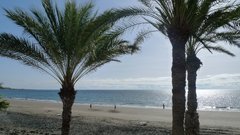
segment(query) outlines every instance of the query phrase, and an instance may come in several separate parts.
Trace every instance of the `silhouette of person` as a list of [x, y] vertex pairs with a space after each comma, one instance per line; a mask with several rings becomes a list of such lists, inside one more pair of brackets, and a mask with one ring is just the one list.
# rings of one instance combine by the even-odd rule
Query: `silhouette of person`
[[116, 105], [114, 105], [114, 110], [116, 110]]
[[92, 104], [90, 104], [90, 109], [92, 109]]
[[165, 104], [163, 104], [163, 109], [165, 109]]

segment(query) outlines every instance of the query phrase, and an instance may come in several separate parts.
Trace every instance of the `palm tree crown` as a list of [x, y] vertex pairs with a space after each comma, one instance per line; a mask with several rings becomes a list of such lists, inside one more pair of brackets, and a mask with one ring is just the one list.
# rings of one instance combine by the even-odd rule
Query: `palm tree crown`
[[1, 56], [8, 57], [21, 61], [25, 64], [44, 71], [52, 76], [62, 84], [66, 80], [74, 84], [83, 76], [88, 73], [107, 62], [114, 60], [113, 58], [122, 54], [130, 53], [130, 47], [128, 42], [120, 39], [121, 32], [111, 30], [113, 24], [104, 24], [110, 11], [107, 11], [98, 17], [93, 11], [93, 4], [90, 3], [79, 7], [73, 2], [67, 2], [64, 11], [61, 11], [53, 6], [49, 0], [44, 0], [42, 4], [44, 8], [45, 14], [42, 13], [34, 9], [31, 10], [31, 14], [27, 12], [17, 9], [13, 11], [9, 10], [5, 10], [8, 17], [18, 25], [23, 28], [25, 33], [30, 36], [31, 40], [23, 37], [17, 37], [11, 34], [3, 33], [0, 36], [0, 40]]

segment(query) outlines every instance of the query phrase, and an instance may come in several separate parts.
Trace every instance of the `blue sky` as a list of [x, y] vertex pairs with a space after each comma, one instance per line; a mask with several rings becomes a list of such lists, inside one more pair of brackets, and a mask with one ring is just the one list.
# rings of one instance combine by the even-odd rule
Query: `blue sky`
[[[171, 88], [171, 56], [171, 45], [167, 38], [159, 33], [155, 33], [146, 41], [142, 44], [141, 51], [137, 54], [130, 56], [126, 56], [120, 57], [121, 63], [109, 63], [103, 66], [95, 72], [86, 76], [76, 84], [76, 89], [167, 89]], [[206, 89], [212, 88], [213, 89], [240, 89], [240, 48], [232, 47], [228, 47], [228, 49], [235, 53], [236, 57], [232, 57], [217, 53], [211, 54], [206, 51], [202, 51], [199, 56], [203, 63], [203, 66], [198, 73], [199, 78], [198, 83], [199, 88]], [[0, 58], [0, 82], [3, 82], [7, 86], [17, 88], [50, 89], [59, 89], [60, 85], [52, 78], [48, 75], [42, 72], [23, 65], [16, 61], [5, 58]], [[6, 18], [3, 8], [12, 9], [18, 7], [26, 10], [30, 8], [34, 8], [41, 9], [41, 0], [23, 0], [19, 1], [13, 0], [1, 0], [0, 5], [0, 32], [6, 32], [21, 36], [23, 33], [20, 28]], [[135, 0], [92, 0], [95, 4], [97, 9], [101, 12], [107, 9], [118, 7], [126, 7], [140, 4]], [[131, 40], [135, 37], [135, 33], [129, 33], [126, 38]], [[64, 0], [55, 0], [59, 6], [63, 7], [64, 3]], [[223, 43], [220, 44], [227, 46]]]

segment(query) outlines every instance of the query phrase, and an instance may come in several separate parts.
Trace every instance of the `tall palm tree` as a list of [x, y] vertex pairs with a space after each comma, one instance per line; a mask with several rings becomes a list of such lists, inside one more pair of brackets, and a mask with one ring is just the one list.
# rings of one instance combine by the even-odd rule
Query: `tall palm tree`
[[[215, 51], [226, 54], [231, 56], [235, 56], [235, 55], [224, 48], [220, 46], [214, 46], [209, 44], [208, 45], [206, 40], [202, 43], [204, 43], [204, 45], [198, 42], [192, 38], [190, 38], [187, 44], [187, 51], [186, 49], [187, 54], [186, 65], [187, 73], [188, 87], [187, 110], [185, 114], [185, 134], [188, 135], [199, 135], [200, 133], [200, 127], [199, 116], [197, 112], [198, 103], [197, 102], [196, 83], [197, 76], [197, 72], [200, 68], [202, 64], [201, 60], [197, 57], [197, 55], [202, 49], [206, 49], [211, 52], [211, 51]], [[235, 39], [232, 38], [232, 41], [236, 41], [240, 37], [239, 34], [238, 34], [234, 32], [230, 32], [233, 33], [229, 35], [235, 36], [234, 37]]]
[[130, 54], [137, 50], [137, 46], [141, 41], [141, 36], [139, 36], [132, 46], [131, 44], [121, 38], [122, 30], [113, 30], [114, 21], [109, 21], [112, 15], [112, 11], [107, 11], [99, 15], [93, 11], [94, 5], [90, 3], [82, 6], [77, 6], [75, 2], [66, 2], [64, 11], [62, 11], [49, 0], [43, 0], [42, 5], [44, 9], [44, 13], [34, 9], [30, 12], [26, 12], [20, 9], [10, 10], [5, 9], [7, 17], [19, 26], [23, 28], [24, 32], [28, 37], [18, 37], [14, 35], [6, 33], [0, 33], [0, 56], [9, 58], [20, 61], [24, 64], [43, 71], [55, 78], [61, 86], [59, 94], [63, 104], [62, 121], [62, 135], [69, 135], [71, 116], [71, 111], [74, 101], [76, 93], [74, 86], [78, 80], [82, 78], [85, 75], [95, 70], [102, 65], [111, 61], [118, 61], [115, 57], [125, 54]]
[[194, 36], [193, 37], [201, 43], [201, 40], [196, 33], [199, 32], [199, 27], [206, 29], [210, 29], [214, 27], [214, 31], [218, 28], [226, 29], [225, 25], [229, 25], [230, 22], [236, 20], [239, 15], [239, 7], [235, 3], [223, 1], [213, 0], [139, 0], [144, 7], [132, 7], [116, 10], [117, 14], [116, 15], [117, 18], [121, 18], [137, 16], [142, 16], [147, 22], [153, 26], [163, 34], [168, 37], [172, 45], [172, 104], [173, 102], [172, 109], [173, 120], [172, 123], [172, 135], [184, 135], [184, 126], [185, 100], [186, 61], [185, 56], [185, 52], [186, 44], [190, 37]]
[[196, 33], [197, 36], [194, 36], [190, 37], [187, 43], [187, 51], [186, 49], [187, 56], [186, 63], [188, 86], [188, 91], [187, 110], [185, 114], [185, 127], [186, 135], [200, 135], [199, 128], [200, 130], [199, 116], [197, 112], [197, 108], [198, 106], [197, 101], [196, 86], [197, 72], [200, 68], [202, 64], [201, 60], [197, 57], [198, 52], [204, 49], [208, 50], [210, 52], [214, 51], [226, 54], [230, 56], [235, 56], [234, 54], [224, 48], [224, 47], [216, 45], [214, 44], [218, 44], [217, 42], [221, 41], [226, 43], [229, 45], [233, 45], [239, 47], [240, 47], [240, 34], [239, 27], [238, 23], [240, 19], [240, 13], [239, 6], [229, 15], [231, 15], [236, 16], [236, 18], [230, 22], [225, 22], [224, 27], [228, 29], [227, 31], [219, 31], [219, 27], [218, 25], [214, 25], [210, 28], [211, 27], [203, 27], [203, 25], [201, 25], [198, 29]]

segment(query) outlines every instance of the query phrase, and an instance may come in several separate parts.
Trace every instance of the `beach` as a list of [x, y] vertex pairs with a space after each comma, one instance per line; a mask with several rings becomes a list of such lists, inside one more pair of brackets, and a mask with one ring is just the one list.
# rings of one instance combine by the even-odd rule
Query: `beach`
[[[74, 135], [141, 135], [163, 135], [167, 135], [171, 133], [171, 129], [172, 113], [170, 109], [154, 108], [138, 108], [117, 106], [115, 111], [113, 106], [97, 106], [93, 104], [91, 109], [86, 105], [74, 104], [72, 111], [71, 134]], [[54, 135], [60, 134], [62, 104], [57, 102], [39, 101], [20, 100], [10, 99], [10, 106], [6, 112], [1, 112], [0, 132], [1, 135], [10, 134], [22, 135], [27, 134], [50, 134]], [[236, 135], [240, 135], [240, 112], [209, 111], [199, 111], [200, 118], [201, 130], [201, 134], [216, 135], [223, 134]]]

